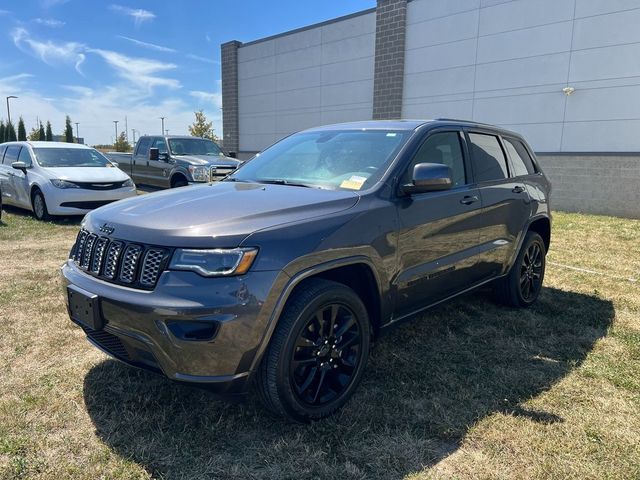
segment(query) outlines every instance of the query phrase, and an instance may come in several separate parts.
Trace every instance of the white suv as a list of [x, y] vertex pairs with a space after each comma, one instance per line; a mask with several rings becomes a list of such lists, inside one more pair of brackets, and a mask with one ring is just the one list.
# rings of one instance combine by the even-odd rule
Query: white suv
[[31, 210], [37, 219], [46, 220], [52, 215], [83, 215], [93, 209], [121, 199], [136, 196], [136, 188], [130, 177], [98, 151], [85, 145], [57, 142], [9, 142], [0, 144], [0, 212], [3, 203]]

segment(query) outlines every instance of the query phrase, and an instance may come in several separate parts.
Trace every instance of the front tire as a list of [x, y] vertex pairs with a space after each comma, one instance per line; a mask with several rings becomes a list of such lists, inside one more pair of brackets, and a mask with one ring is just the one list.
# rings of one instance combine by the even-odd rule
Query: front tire
[[257, 373], [256, 385], [260, 398], [267, 408], [277, 414], [299, 422], [321, 419], [334, 413], [348, 401], [360, 382], [368, 359], [371, 341], [371, 328], [366, 308], [358, 295], [351, 289], [340, 283], [319, 279], [310, 279], [287, 302]]
[[546, 249], [544, 241], [537, 232], [528, 231], [525, 236], [521, 249], [508, 275], [499, 280], [495, 288], [497, 299], [500, 303], [514, 307], [528, 307], [536, 301], [540, 293], [543, 284], [546, 262]]
[[35, 189], [32, 195], [32, 208], [35, 218], [40, 221], [46, 221], [50, 219], [50, 218], [43, 193], [39, 189]]

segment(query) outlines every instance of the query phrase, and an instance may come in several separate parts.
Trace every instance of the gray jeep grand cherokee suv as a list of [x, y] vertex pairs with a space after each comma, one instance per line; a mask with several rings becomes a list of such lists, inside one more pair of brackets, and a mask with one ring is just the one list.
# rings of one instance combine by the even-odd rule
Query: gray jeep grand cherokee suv
[[509, 306], [528, 307], [540, 295], [550, 237], [549, 184], [525, 141], [517, 134], [486, 125], [454, 120], [429, 121], [375, 121], [325, 126], [293, 134], [264, 151], [221, 182], [138, 197], [97, 209], [86, 216], [68, 261], [61, 267], [69, 313], [95, 346], [129, 364], [159, 372], [174, 380], [203, 384], [223, 395], [243, 395], [253, 384], [269, 410], [299, 421], [322, 418], [336, 411], [348, 400], [361, 380], [373, 340], [384, 328], [471, 289], [492, 282], [499, 299]]

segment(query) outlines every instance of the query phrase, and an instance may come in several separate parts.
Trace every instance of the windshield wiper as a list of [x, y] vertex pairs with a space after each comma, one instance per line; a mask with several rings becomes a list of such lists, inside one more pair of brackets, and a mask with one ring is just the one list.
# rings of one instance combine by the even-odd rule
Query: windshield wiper
[[258, 183], [269, 184], [282, 185], [302, 187], [309, 188], [317, 188], [316, 186], [302, 183], [292, 182], [288, 180], [282, 179], [261, 179], [256, 181]]

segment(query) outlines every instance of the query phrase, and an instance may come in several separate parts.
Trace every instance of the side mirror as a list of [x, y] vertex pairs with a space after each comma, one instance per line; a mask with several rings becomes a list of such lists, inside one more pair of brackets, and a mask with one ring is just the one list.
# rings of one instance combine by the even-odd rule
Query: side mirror
[[149, 160], [155, 161], [159, 160], [159, 149], [157, 148], [150, 148], [149, 151]]
[[229, 152], [228, 153], [228, 157], [233, 158], [237, 158], [237, 152], [231, 151]]
[[441, 164], [429, 163], [422, 163], [415, 165], [411, 184], [402, 186], [402, 190], [408, 194], [420, 193], [434, 191], [440, 191], [450, 189], [453, 185], [451, 170], [449, 166]]
[[119, 163], [117, 162], [111, 161], [112, 165], [117, 168], [119, 168]]
[[169, 162], [170, 158], [168, 153], [160, 153], [159, 155], [159, 159], [160, 161]]
[[16, 161], [11, 164], [12, 168], [19, 170], [20, 170], [26, 175], [27, 166], [24, 162], [20, 161]]

